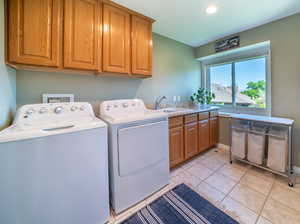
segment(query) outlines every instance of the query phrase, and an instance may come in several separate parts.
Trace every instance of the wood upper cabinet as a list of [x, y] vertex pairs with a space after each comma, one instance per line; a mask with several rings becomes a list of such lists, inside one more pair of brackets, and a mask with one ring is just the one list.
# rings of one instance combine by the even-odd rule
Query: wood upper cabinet
[[130, 54], [131, 56], [130, 47], [130, 14], [125, 10], [121, 9], [121, 8], [106, 4], [103, 4], [103, 71], [110, 72], [126, 73], [130, 73]]
[[87, 70], [100, 70], [101, 66], [101, 20], [101, 3], [97, 0], [65, 0], [64, 15], [64, 67], [67, 68]]
[[218, 137], [219, 139], [218, 130], [218, 117], [212, 117], [214, 118], [210, 118], [210, 146], [212, 146], [218, 143]]
[[132, 46], [132, 53], [131, 51], [132, 59], [132, 74], [136, 74], [151, 75], [152, 73], [152, 21], [149, 20], [138, 16], [132, 15], [131, 19], [132, 37], [132, 42], [131, 40]]
[[170, 163], [170, 167], [173, 167], [180, 163], [184, 161], [185, 157], [184, 150], [184, 131], [183, 126], [177, 126], [179, 127], [174, 127], [169, 129], [169, 151]]
[[47, 66], [54, 67], [58, 67], [60, 63], [60, 40], [61, 34], [60, 30], [61, 10], [61, 0], [8, 0], [8, 39], [7, 44], [8, 62], [13, 63], [17, 63], [29, 65]]
[[184, 128], [185, 138], [185, 159], [186, 159], [190, 158], [198, 153], [198, 127], [197, 122], [192, 123], [186, 124], [185, 124]]
[[199, 152], [201, 152], [209, 148], [210, 146], [210, 134], [209, 119], [207, 119], [199, 121], [198, 128], [199, 126], [198, 140]]
[[38, 71], [48, 71], [63, 72], [78, 71], [81, 73], [96, 74], [102, 72], [123, 73], [129, 76], [142, 77], [151, 77], [152, 69], [152, 24], [154, 20], [127, 8], [108, 0], [6, 0], [7, 5], [6, 10], [7, 19], [6, 24], [6, 63], [11, 66], [17, 69], [24, 69]]

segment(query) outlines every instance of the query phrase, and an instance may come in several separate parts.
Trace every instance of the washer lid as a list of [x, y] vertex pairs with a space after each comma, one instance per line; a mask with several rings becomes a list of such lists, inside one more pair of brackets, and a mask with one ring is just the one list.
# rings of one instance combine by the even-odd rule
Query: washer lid
[[95, 128], [107, 127], [105, 123], [99, 119], [95, 117], [92, 107], [89, 103], [56, 103], [54, 104], [35, 104], [22, 106], [18, 111], [15, 119], [13, 125], [0, 133], [0, 143], [25, 139], [40, 137], [51, 135], [61, 134]]

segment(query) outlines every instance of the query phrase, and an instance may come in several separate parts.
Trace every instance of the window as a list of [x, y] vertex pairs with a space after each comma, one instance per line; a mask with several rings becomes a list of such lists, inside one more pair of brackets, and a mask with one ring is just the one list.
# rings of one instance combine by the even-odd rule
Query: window
[[228, 63], [207, 65], [207, 86], [216, 96], [212, 103], [216, 105], [220, 105], [243, 108], [267, 109], [267, 57], [263, 56], [254, 58], [234, 61]]
[[266, 108], [266, 58], [264, 57], [262, 58], [252, 59], [238, 62], [234, 63], [235, 69], [235, 78], [236, 100], [236, 105], [258, 108]]
[[221, 105], [232, 105], [233, 101], [232, 94], [232, 65], [230, 64], [225, 64], [221, 65], [212, 66], [209, 68], [210, 78], [210, 90], [215, 94], [215, 98], [213, 101], [214, 104]]

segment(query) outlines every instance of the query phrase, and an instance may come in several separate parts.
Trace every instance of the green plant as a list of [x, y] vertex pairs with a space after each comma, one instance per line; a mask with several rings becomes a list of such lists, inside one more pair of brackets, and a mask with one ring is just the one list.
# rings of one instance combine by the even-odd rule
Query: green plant
[[211, 103], [214, 98], [215, 100], [215, 94], [203, 88], [199, 88], [196, 93], [193, 94], [190, 98], [192, 102], [196, 102], [200, 104], [205, 104], [205, 103], [209, 104]]
[[264, 94], [265, 90], [265, 81], [261, 80], [257, 82], [248, 82], [247, 85], [246, 90], [242, 91], [241, 93], [248, 96], [253, 100], [255, 100], [259, 98]]

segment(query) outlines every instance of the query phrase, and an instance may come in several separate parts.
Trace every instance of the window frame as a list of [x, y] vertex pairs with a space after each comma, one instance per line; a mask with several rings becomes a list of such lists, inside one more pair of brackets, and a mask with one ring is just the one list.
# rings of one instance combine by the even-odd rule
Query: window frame
[[220, 63], [207, 63], [209, 64], [202, 63], [202, 75], [203, 73], [202, 80], [202, 87], [210, 91], [211, 90], [210, 79], [210, 67], [214, 66], [218, 66], [227, 64], [231, 64], [231, 72], [232, 90], [234, 90], [236, 85], [235, 80], [236, 75], [235, 70], [235, 63], [254, 59], [265, 58], [266, 62], [265, 64], [266, 68], [266, 78], [265, 76], [266, 82], [266, 108], [252, 108], [240, 106], [236, 105], [236, 99], [235, 95], [236, 95], [235, 91], [232, 91], [232, 105], [216, 105], [225, 112], [238, 113], [245, 113], [261, 115], [266, 115], [271, 116], [271, 80], [270, 57], [270, 53], [267, 54], [257, 55], [250, 57], [243, 57], [235, 59], [229, 60], [225, 60]]

